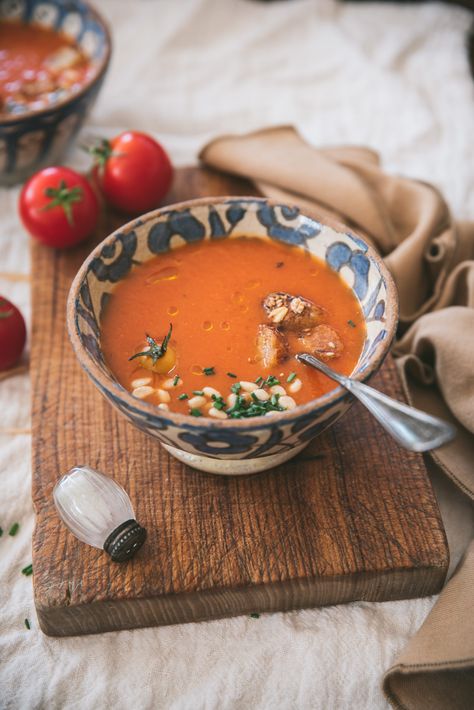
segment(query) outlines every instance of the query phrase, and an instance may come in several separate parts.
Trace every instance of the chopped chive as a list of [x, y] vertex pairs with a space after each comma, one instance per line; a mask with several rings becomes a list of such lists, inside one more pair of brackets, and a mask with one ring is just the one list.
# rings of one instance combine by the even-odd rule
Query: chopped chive
[[26, 576], [30, 576], [33, 572], [33, 569], [32, 564], [29, 564], [21, 570], [21, 573]]
[[188, 395], [185, 393], [182, 394], [178, 396], [178, 400], [183, 400], [188, 399]]
[[271, 397], [270, 402], [272, 406], [277, 406], [280, 395], [278, 394], [273, 394]]
[[231, 387], [231, 391], [232, 393], [239, 394], [239, 393], [241, 389], [241, 384], [239, 383], [234, 383]]
[[260, 614], [258, 613], [254, 612], [250, 614], [250, 617], [254, 619], [258, 619], [260, 618]]
[[30, 630], [31, 628], [30, 622], [29, 622], [28, 618], [25, 618], [24, 620], [24, 624], [27, 629]]
[[197, 396], [203, 396], [204, 394], [205, 393], [201, 390], [193, 390], [193, 394]]
[[192, 408], [190, 411], [190, 414], [193, 416], [198, 417], [202, 416], [202, 414], [200, 410], [196, 408]]
[[264, 384], [267, 386], [273, 386], [279, 384], [281, 384], [280, 383], [279, 379], [272, 375], [269, 375], [266, 380]]
[[297, 376], [298, 375], [294, 372], [292, 372], [288, 375], [287, 379], [287, 383], [291, 383]]
[[222, 397], [217, 397], [213, 396], [214, 401], [213, 405], [216, 409], [221, 410], [225, 407], [225, 403]]
[[173, 385], [174, 387], [177, 386], [178, 383], [180, 378], [179, 379], [179, 375], [176, 375], [173, 380]]
[[255, 384], [259, 385], [260, 387], [260, 385], [264, 380], [264, 378], [260, 376], [255, 380]]
[[214, 366], [210, 366], [212, 367], [207, 367], [203, 368], [203, 371], [206, 376], [214, 375], [215, 374], [215, 370]]
[[227, 372], [226, 374], [231, 378], [237, 379], [237, 375], [231, 372]]
[[20, 527], [19, 523], [17, 522], [16, 522], [10, 527], [8, 535], [9, 534], [11, 536], [15, 536], [17, 533]]
[[356, 325], [350, 318], [347, 322], [350, 327], [355, 328], [356, 328]]

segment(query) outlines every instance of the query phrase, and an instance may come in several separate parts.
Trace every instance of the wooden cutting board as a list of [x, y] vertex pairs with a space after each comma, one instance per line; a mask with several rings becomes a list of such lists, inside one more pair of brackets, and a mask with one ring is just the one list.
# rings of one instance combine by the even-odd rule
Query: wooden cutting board
[[[32, 340], [33, 498], [36, 515], [33, 548], [35, 602], [41, 627], [46, 634], [62, 636], [210, 619], [253, 612], [277, 611], [357, 600], [389, 600], [433, 594], [441, 588], [448, 567], [448, 550], [439, 512], [422, 457], [402, 451], [358, 405], [293, 460], [277, 469], [251, 477], [228, 478], [202, 474], [175, 461], [159, 444], [127, 423], [106, 403], [80, 369], [68, 341], [65, 323], [65, 304], [70, 282], [93, 244], [68, 252], [52, 251], [35, 243], [32, 247]], [[75, 539], [60, 522], [53, 505], [52, 490], [56, 480], [74, 464], [86, 463], [117, 479], [130, 494], [139, 521], [148, 529], [148, 539], [133, 561], [120, 565], [110, 562], [106, 554]], [[178, 170], [170, 202], [207, 195], [248, 194], [255, 192], [248, 183], [200, 168]], [[403, 397], [393, 361], [388, 359], [373, 384], [395, 397]], [[115, 227], [109, 220], [98, 237], [102, 238]]]

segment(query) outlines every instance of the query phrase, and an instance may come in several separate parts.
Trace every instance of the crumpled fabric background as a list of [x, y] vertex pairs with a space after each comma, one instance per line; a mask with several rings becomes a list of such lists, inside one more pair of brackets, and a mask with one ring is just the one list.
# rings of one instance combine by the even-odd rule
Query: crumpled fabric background
[[[340, 4], [334, 0], [255, 3], [248, 0], [134, 0], [101, 0], [95, 4], [110, 20], [115, 40], [114, 56], [106, 84], [83, 134], [111, 135], [127, 126], [152, 132], [166, 145], [177, 165], [195, 161], [198, 148], [215, 135], [286, 123], [295, 124], [307, 140], [318, 145], [364, 144], [381, 153], [385, 169], [430, 181], [442, 191], [457, 219], [474, 219], [474, 85], [469, 75], [463, 38], [472, 17], [467, 10], [438, 4], [415, 6]], [[381, 690], [381, 677], [433, 607], [433, 598], [379, 604], [359, 603], [321, 609], [195, 624], [60, 640], [47, 638], [37, 628], [30, 580], [19, 572], [31, 560], [30, 539], [34, 521], [30, 500], [29, 421], [29, 382], [26, 373], [0, 383], [0, 475], [1, 479], [0, 524], [5, 532], [15, 520], [22, 525], [16, 537], [0, 537], [0, 708], [176, 708], [301, 708], [345, 710], [388, 708]], [[29, 313], [28, 242], [16, 216], [17, 189], [0, 192], [0, 291]], [[447, 480], [434, 480], [451, 544], [472, 533], [471, 509], [461, 498], [454, 519], [445, 503], [458, 495]], [[77, 152], [68, 161], [75, 167], [84, 166], [84, 157]], [[31, 619], [32, 630], [24, 629], [24, 617]]]

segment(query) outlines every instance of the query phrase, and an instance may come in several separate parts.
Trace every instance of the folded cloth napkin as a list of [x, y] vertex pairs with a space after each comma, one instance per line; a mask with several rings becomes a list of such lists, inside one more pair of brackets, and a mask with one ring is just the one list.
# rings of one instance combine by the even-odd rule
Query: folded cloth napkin
[[[241, 136], [222, 136], [202, 148], [200, 158], [206, 165], [250, 179], [264, 196], [298, 205], [318, 217], [335, 216], [374, 244], [382, 254], [397, 283], [400, 301], [400, 329], [394, 352], [408, 399], [415, 406], [455, 422], [459, 433], [454, 441], [431, 454], [437, 465], [470, 499], [474, 496], [474, 223], [456, 223], [441, 195], [431, 184], [385, 174], [380, 167], [378, 154], [366, 148], [348, 147], [316, 149], [305, 142], [291, 126], [281, 126]], [[465, 709], [474, 707], [474, 540], [454, 575], [444, 589], [430, 615], [397, 662], [386, 674], [383, 683], [386, 696], [395, 707], [411, 710]]]

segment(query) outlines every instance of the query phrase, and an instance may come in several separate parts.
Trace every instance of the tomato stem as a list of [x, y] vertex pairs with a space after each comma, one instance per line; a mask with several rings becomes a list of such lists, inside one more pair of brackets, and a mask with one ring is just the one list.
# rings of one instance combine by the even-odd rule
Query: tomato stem
[[103, 169], [109, 158], [113, 156], [118, 157], [123, 155], [123, 153], [114, 152], [110, 141], [106, 139], [102, 139], [95, 146], [84, 148], [93, 158], [94, 165], [101, 169]]
[[61, 180], [58, 188], [49, 187], [44, 190], [45, 196], [51, 198], [50, 202], [41, 209], [44, 211], [49, 210], [57, 206], [61, 207], [64, 211], [68, 222], [71, 227], [74, 223], [72, 208], [73, 204], [81, 201], [83, 196], [83, 191], [80, 186], [76, 186], [69, 188], [64, 180]]

